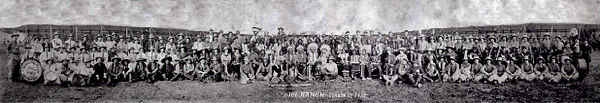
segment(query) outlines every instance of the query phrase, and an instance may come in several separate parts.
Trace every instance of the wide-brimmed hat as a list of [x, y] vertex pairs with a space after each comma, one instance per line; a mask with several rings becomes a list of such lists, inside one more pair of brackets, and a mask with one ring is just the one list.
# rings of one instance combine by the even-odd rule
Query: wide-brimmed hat
[[120, 61], [122, 59], [120, 57], [116, 56], [114, 57], [112, 57], [111, 60], [113, 61], [117, 60], [115, 61]]
[[187, 56], [182, 59], [187, 61], [188, 60], [193, 60], [193, 58], [191, 56]]
[[538, 56], [536, 59], [536, 60], [540, 60], [545, 61], [545, 60], [542, 56]]
[[485, 58], [485, 60], [492, 60], [492, 58], [488, 56], [488, 57]]
[[104, 58], [102, 57], [96, 57], [95, 60], [97, 59], [101, 59], [101, 61], [104, 61]]
[[166, 57], [162, 59], [161, 62], [164, 63], [166, 62], [166, 60], [172, 61], [172, 57]]
[[471, 58], [474, 59], [479, 59], [481, 58], [477, 55], [475, 55]]

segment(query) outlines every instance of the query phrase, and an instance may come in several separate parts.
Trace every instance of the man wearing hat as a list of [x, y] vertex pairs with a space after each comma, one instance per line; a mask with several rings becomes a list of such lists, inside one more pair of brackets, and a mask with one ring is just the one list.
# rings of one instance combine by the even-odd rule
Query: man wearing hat
[[107, 48], [107, 49], [111, 49], [115, 47], [116, 43], [112, 36], [114, 35], [108, 35], [106, 36], [105, 37], [105, 43], [104, 43]]
[[188, 56], [184, 58], [179, 61], [184, 62], [186, 63], [180, 63], [176, 64], [176, 68], [174, 74], [175, 75], [171, 81], [174, 81], [179, 79], [180, 77], [183, 80], [193, 80], [193, 75], [194, 67], [192, 63], [192, 59], [194, 59], [190, 56]]
[[127, 71], [125, 74], [126, 75], [129, 82], [134, 82], [139, 80], [144, 79], [145, 75], [146, 66], [144, 62], [146, 61], [146, 59], [145, 55], [141, 54], [137, 51], [133, 51], [133, 55], [129, 55], [132, 62], [128, 64], [127, 65], [128, 70]]
[[460, 77], [462, 74], [461, 75], [461, 70], [460, 66], [456, 61], [455, 56], [450, 56], [449, 59], [450, 62], [447, 64], [446, 68], [447, 68], [445, 73], [443, 73], [443, 82], [459, 82]]
[[105, 64], [102, 62], [104, 61], [102, 57], [96, 57], [92, 64], [94, 64], [93, 67], [94, 72], [91, 77], [93, 77], [90, 79], [91, 83], [101, 83], [106, 81], [108, 76], [108, 74], [106, 72], [107, 69]]
[[84, 64], [79, 61], [81, 60], [73, 60], [73, 61], [70, 65], [69, 63], [69, 67], [73, 72], [69, 77], [72, 85], [81, 86], [85, 86], [89, 83], [89, 79], [92, 73], [91, 72], [91, 68], [87, 68]]
[[492, 73], [492, 75], [490, 77], [492, 81], [490, 82], [494, 82], [496, 84], [500, 84], [506, 81], [509, 77], [508, 75], [510, 75], [506, 72], [506, 70], [507, 72], [505, 64], [504, 66], [505, 60], [504, 62], [504, 57], [502, 54], [500, 57], [499, 56], [497, 60], [498, 64], [497, 62], [495, 73]]
[[56, 74], [58, 80], [61, 80], [59, 81], [65, 85], [67, 83], [71, 82], [71, 77], [73, 73], [73, 72], [70, 67], [69, 69], [70, 59], [61, 59], [61, 62], [57, 63], [58, 64], [61, 66], [58, 68], [57, 69], [58, 74]]
[[472, 79], [472, 72], [471, 74], [472, 66], [470, 62], [469, 64], [470, 58], [469, 59], [468, 54], [464, 54], [463, 61], [460, 65], [460, 68], [458, 72], [460, 72], [459, 79], [458, 83], [459, 82], [464, 82], [468, 81]]
[[332, 61], [335, 59], [333, 56], [332, 56], [328, 57], [328, 58], [327, 62], [322, 65], [320, 69], [321, 73], [321, 76], [322, 80], [330, 80], [337, 79], [338, 74], [338, 70], [337, 65], [335, 62]]
[[195, 72], [193, 76], [195, 81], [196, 80], [204, 81], [204, 79], [205, 79], [207, 74], [210, 70], [206, 61], [208, 60], [206, 60], [207, 58], [205, 57], [200, 57], [198, 64], [195, 67]]
[[196, 41], [191, 44], [193, 45], [191, 49], [191, 50], [195, 52], [192, 53], [197, 54], [199, 54], [196, 52], [200, 52], [199, 51], [204, 49], [205, 48], [204, 46], [204, 42], [201, 36], [199, 34], [196, 38]]
[[564, 62], [561, 68], [563, 69], [561, 71], [565, 81], [567, 82], [571, 82], [576, 80], [579, 79], [580, 74], [579, 73], [577, 69], [571, 62], [571, 59], [568, 57], [562, 57], [564, 58]]
[[166, 57], [162, 59], [161, 62], [163, 64], [161, 68], [160, 69], [159, 74], [161, 78], [161, 80], [170, 80], [172, 79], [174, 75], [173, 74], [175, 70], [175, 66], [171, 63], [173, 59], [171, 58], [173, 57]]
[[552, 40], [550, 38], [550, 34], [548, 33], [544, 33], [544, 37], [541, 43], [542, 45], [542, 55], [544, 58], [548, 56], [552, 49], [551, 50], [552, 44]]
[[530, 82], [534, 80], [535, 80], [536, 76], [537, 77], [534, 71], [533, 66], [530, 62], [529, 64], [529, 56], [525, 56], [523, 61], [525, 63], [521, 64], [521, 68], [523, 72], [522, 71], [521, 76], [518, 76], [522, 79]]
[[69, 48], [77, 46], [78, 43], [73, 40], [74, 36], [73, 34], [72, 34], [68, 36], [68, 39], [63, 43], [67, 44], [64, 46], [67, 48]]
[[507, 81], [517, 81], [518, 78], [520, 78], [520, 76], [522, 73], [522, 69], [515, 63], [517, 59], [514, 57], [510, 59], [506, 59], [507, 62], [506, 71], [508, 74], [508, 75]]
[[557, 55], [562, 53], [564, 51], [562, 51], [564, 46], [563, 39], [562, 41], [560, 36], [556, 36], [552, 43], [552, 49], [553, 53], [552, 51], [551, 55]]
[[415, 62], [411, 63], [413, 64], [408, 71], [407, 74], [409, 82], [409, 84], [413, 85], [415, 87], [420, 87], [421, 85], [421, 83], [420, 83], [422, 79], [423, 75], [421, 72], [422, 71], [422, 67], [419, 63]]
[[51, 41], [53, 49], [54, 48], [58, 48], [62, 47], [64, 42], [60, 39], [60, 35], [57, 33], [56, 32], [53, 36], [53, 39]]
[[[256, 76], [257, 80], [264, 81], [269, 81], [271, 77], [272, 79], [273, 74], [273, 70], [272, 69], [274, 65], [275, 64], [270, 63], [270, 61], [268, 57], [263, 57], [256, 72]], [[313, 74], [308, 74], [309, 76]]]
[[397, 69], [395, 73], [397, 73], [399, 77], [398, 80], [399, 83], [403, 83], [401, 82], [404, 81], [408, 80], [409, 77], [408, 72], [410, 68], [411, 70], [411, 64], [410, 64], [408, 59], [404, 53], [403, 51], [405, 50], [404, 48], [400, 48], [400, 52], [397, 56], [396, 54], [396, 60], [398, 61], [398, 65], [397, 63], [394, 68], [396, 68]]
[[127, 51], [128, 49], [128, 45], [126, 39], [121, 36], [117, 42], [116, 45], [117, 51], [121, 52], [122, 51]]
[[78, 41], [77, 46], [81, 47], [82, 48], [88, 48], [93, 44], [89, 41], [89, 37], [87, 35], [83, 35], [81, 39], [81, 40]]
[[338, 47], [337, 56], [339, 59], [341, 70], [343, 74], [344, 78], [351, 78], [351, 71], [350, 73], [351, 69], [352, 71], [349, 59], [350, 55], [347, 51], [345, 47], [345, 43], [339, 43], [337, 49]]
[[538, 78], [536, 79], [540, 80], [544, 80], [544, 76], [543, 74], [547, 72], [548, 72], [548, 67], [547, 67], [545, 59], [541, 56], [538, 56], [536, 60], [536, 61], [540, 61], [539, 62], [535, 64], [534, 69], [535, 74]]
[[60, 72], [59, 71], [62, 66], [62, 65], [54, 63], [55, 62], [51, 59], [48, 59], [43, 62], [45, 62], [43, 66], [44, 66], [44, 80], [43, 84], [53, 83], [58, 84], [60, 85], [61, 83], [57, 76]]
[[45, 61], [40, 64], [44, 64], [46, 60], [52, 59], [54, 56], [54, 52], [51, 51], [51, 47], [47, 46], [46, 45], [43, 49], [43, 53], [42, 51], [41, 53], [38, 57], [37, 56], [38, 60], [43, 61]]
[[471, 65], [471, 73], [473, 81], [478, 82], [482, 79], [486, 79], [484, 78], [483, 77], [485, 76], [482, 70], [483, 70], [483, 64], [481, 64], [480, 57], [478, 55], [474, 55], [472, 61], [473, 63]]
[[[112, 58], [112, 62], [113, 62], [111, 66], [107, 69], [109, 74], [107, 78], [108, 78], [108, 84], [112, 86], [113, 85], [114, 85], [118, 82], [125, 79], [126, 78], [126, 74], [125, 76], [127, 70], [125, 70], [126, 68], [125, 64], [124, 66], [125, 61], [121, 61], [121, 58], [118, 56]], [[127, 63], [129, 62], [128, 60]]]
[[485, 62], [486, 62], [483, 66], [480, 71], [480, 74], [476, 76], [474, 80], [480, 82], [478, 81], [483, 81], [485, 83], [490, 82], [494, 79], [491, 79], [491, 75], [495, 74], [496, 72], [496, 67], [492, 64], [492, 60], [489, 56], [485, 58]]
[[547, 82], [552, 83], [557, 83], [561, 81], [562, 79], [561, 68], [558, 63], [557, 60], [556, 56], [551, 56], [550, 62], [547, 64], [548, 68], [548, 72], [544, 73], [544, 78], [546, 78]]
[[106, 46], [105, 43], [106, 42], [102, 39], [104, 39], [102, 35], [97, 35], [96, 38], [95, 42], [94, 40], [94, 45], [99, 46]]
[[255, 73], [253, 68], [253, 64], [251, 64], [250, 58], [247, 56], [243, 58], [243, 63], [240, 67], [240, 81], [242, 84], [246, 84], [254, 80], [255, 78]]
[[153, 58], [149, 58], [149, 60], [146, 70], [144, 71], [145, 73], [145, 77], [143, 78], [145, 78], [147, 83], [152, 83], [156, 81], [157, 81], [158, 75], [159, 77], [160, 66], [158, 62], [158, 59], [154, 57]]
[[[428, 81], [434, 83], [432, 82], [437, 82], [439, 79], [439, 74], [440, 74], [438, 70], [439, 70], [438, 67], [439, 67], [433, 59], [430, 59], [429, 63], [428, 61], [426, 67], [424, 70], [424, 71], [426, 75], [423, 76], [424, 80]], [[442, 61], [437, 61], [440, 62]]]
[[43, 51], [44, 47], [43, 49], [42, 41], [41, 41], [39, 36], [35, 36], [33, 42], [30, 42], [27, 46], [32, 48], [29, 51], [29, 57], [37, 58]]

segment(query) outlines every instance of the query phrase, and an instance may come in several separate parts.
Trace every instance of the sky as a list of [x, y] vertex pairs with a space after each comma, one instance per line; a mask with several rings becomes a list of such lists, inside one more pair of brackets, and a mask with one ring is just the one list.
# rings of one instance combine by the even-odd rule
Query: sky
[[373, 30], [382, 32], [412, 30], [432, 28], [483, 25], [517, 24], [524, 23], [577, 23], [600, 24], [600, 0], [0, 0], [0, 27], [15, 27], [27, 24], [99, 24], [133, 26], [159, 27], [176, 28], [204, 31], [210, 29], [230, 31], [239, 30], [243, 33], [250, 33], [253, 26], [260, 27], [267, 31], [275, 32], [277, 27], [283, 27], [288, 32], [340, 33], [344, 31]]

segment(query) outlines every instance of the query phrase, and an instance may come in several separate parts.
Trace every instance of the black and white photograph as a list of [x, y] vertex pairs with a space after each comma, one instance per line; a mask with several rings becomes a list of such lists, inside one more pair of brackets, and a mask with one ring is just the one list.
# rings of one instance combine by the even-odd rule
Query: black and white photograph
[[600, 0], [0, 0], [0, 77], [0, 102], [600, 102]]

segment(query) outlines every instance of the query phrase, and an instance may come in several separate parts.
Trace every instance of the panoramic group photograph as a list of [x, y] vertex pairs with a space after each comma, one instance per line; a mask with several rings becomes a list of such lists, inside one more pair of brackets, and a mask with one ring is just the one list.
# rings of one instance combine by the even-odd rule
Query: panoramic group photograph
[[0, 0], [0, 98], [0, 102], [600, 102], [600, 0]]

